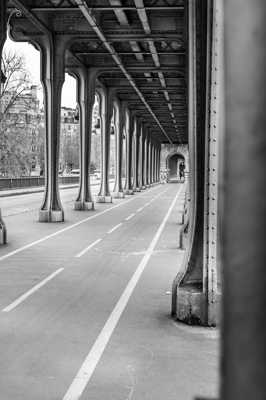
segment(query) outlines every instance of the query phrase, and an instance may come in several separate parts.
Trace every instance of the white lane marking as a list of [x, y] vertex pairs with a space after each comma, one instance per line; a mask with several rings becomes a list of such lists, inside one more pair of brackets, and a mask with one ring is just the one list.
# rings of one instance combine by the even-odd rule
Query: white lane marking
[[[0, 261], [1, 261], [21, 252], [30, 248], [49, 239], [67, 231], [80, 225], [88, 221], [96, 218], [112, 210], [130, 202], [136, 199], [136, 197], [133, 197], [132, 199], [120, 201], [122, 202], [114, 206], [104, 210], [96, 214], [86, 218], [71, 225], [57, 231], [53, 233], [35, 241], [30, 243], [0, 257]], [[142, 196], [142, 194], [139, 195]]]
[[141, 212], [142, 211], [144, 207], [139, 207], [141, 208], [137, 209], [137, 212]]
[[2, 308], [2, 312], [9, 312], [11, 311], [24, 301], [30, 296], [42, 287], [60, 273], [64, 270], [64, 268], [60, 268], [51, 274], [49, 276], [33, 287], [28, 291], [22, 295], [9, 305], [3, 309]]
[[82, 365], [63, 398], [63, 400], [78, 400], [82, 394], [90, 380], [97, 365], [110, 339], [112, 334], [118, 323], [122, 314], [125, 309], [132, 294], [149, 260], [160, 237], [171, 212], [172, 212], [181, 189], [180, 188], [170, 206], [164, 218], [143, 257], [140, 263], [121, 296], [101, 331], [94, 344], [84, 361]]
[[109, 234], [113, 232], [117, 229], [123, 224], [121, 223], [118, 224], [108, 231], [107, 234]]
[[75, 256], [75, 257], [79, 258], [85, 254], [85, 253], [97, 244], [103, 240], [102, 238], [99, 238], [88, 246]]
[[134, 216], [137, 214], [133, 213], [131, 214], [126, 218], [124, 219], [127, 221], [134, 217]]

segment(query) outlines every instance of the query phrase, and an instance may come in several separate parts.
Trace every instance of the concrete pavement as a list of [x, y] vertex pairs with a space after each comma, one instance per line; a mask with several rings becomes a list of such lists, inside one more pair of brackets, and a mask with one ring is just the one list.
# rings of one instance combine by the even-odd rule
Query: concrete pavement
[[[63, 201], [68, 221], [57, 224], [40, 224], [36, 222], [34, 210], [6, 217], [12, 239], [8, 245], [0, 249], [0, 328], [1, 336], [0, 349], [1, 353], [0, 374], [1, 400], [126, 400], [190, 400], [196, 395], [216, 396], [217, 392], [217, 330], [187, 327], [173, 322], [170, 317], [171, 285], [184, 252], [177, 250], [178, 213], [182, 206], [182, 185], [170, 184], [158, 186], [110, 204], [97, 204], [97, 211], [75, 212], [72, 208], [71, 192]], [[82, 377], [78, 375], [81, 369]]]

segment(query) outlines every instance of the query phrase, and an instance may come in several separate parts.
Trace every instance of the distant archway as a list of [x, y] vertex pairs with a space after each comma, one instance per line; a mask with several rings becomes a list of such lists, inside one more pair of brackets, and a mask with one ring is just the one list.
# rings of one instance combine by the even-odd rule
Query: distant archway
[[180, 163], [184, 163], [185, 165], [185, 159], [183, 155], [179, 153], [173, 153], [175, 154], [171, 154], [167, 157], [166, 164], [167, 162], [168, 177], [170, 181], [174, 181], [179, 180], [179, 167]]

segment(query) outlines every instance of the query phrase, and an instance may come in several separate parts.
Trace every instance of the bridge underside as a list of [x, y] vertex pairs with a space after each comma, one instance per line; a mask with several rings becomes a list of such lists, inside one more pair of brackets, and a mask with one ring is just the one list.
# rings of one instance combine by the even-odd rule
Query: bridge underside
[[[265, 34], [265, 23], [262, 18], [265, 5], [262, 0], [256, 0], [256, 8], [247, 0], [156, 0], [99, 0], [3, 0], [0, 5], [1, 17], [1, 51], [5, 40], [7, 26], [14, 41], [29, 41], [41, 52], [41, 80], [43, 85], [46, 123], [45, 193], [38, 217], [41, 222], [64, 222], [64, 213], [58, 190], [61, 91], [66, 71], [76, 78], [80, 125], [80, 167], [81, 173], [78, 196], [74, 208], [79, 211], [94, 209], [89, 177], [92, 112], [96, 93], [99, 99], [101, 135], [101, 187], [95, 202], [107, 203], [150, 187], [160, 181], [160, 165], [164, 146], [169, 146], [169, 156], [174, 154], [176, 147], [188, 146], [186, 201], [183, 214], [182, 241], [186, 246], [181, 267], [174, 280], [172, 291], [172, 317], [190, 324], [216, 326], [219, 322], [221, 287], [221, 254], [223, 254], [224, 282], [224, 351], [223, 370], [224, 378], [222, 400], [250, 399], [257, 388], [250, 384], [249, 369], [245, 370], [245, 380], [237, 371], [235, 360], [250, 360], [250, 368], [258, 373], [255, 380], [261, 390], [259, 400], [265, 395], [265, 379], [261, 376], [266, 367], [266, 358], [259, 345], [252, 346], [252, 357], [248, 349], [252, 340], [262, 345], [265, 332], [264, 309], [265, 303], [265, 281], [260, 260], [265, 258], [265, 247], [260, 240], [250, 245], [250, 237], [264, 237], [262, 219], [265, 215], [265, 188], [262, 172], [265, 166], [265, 99], [260, 101], [261, 82], [265, 82], [265, 49], [261, 39]], [[110, 135], [112, 119], [115, 125], [116, 139], [116, 178], [114, 192], [109, 189], [109, 171]], [[123, 185], [121, 174], [123, 137], [126, 141], [126, 179]], [[247, 335], [239, 341], [238, 330], [234, 327], [234, 318]], [[6, 243], [6, 227], [0, 220], [1, 242]], [[253, 322], [246, 327], [244, 323], [247, 303], [249, 316]], [[255, 328], [259, 320], [263, 327], [258, 334]], [[239, 210], [244, 214], [248, 212], [249, 218], [239, 218]], [[253, 168], [245, 174], [248, 159]], [[239, 73], [239, 62], [243, 63], [243, 73]], [[239, 282], [243, 284], [243, 290], [239, 289]], [[224, 61], [227, 68], [224, 76]], [[224, 118], [224, 103], [227, 114]]]

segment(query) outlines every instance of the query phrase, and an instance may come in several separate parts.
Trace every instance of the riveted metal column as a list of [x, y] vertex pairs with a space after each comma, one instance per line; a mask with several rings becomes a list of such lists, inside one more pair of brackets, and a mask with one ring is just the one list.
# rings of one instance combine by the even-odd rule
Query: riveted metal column
[[94, 209], [94, 205], [91, 194], [89, 173], [91, 149], [92, 121], [92, 115], [95, 98], [95, 85], [97, 72], [98, 71], [81, 67], [74, 70], [73, 74], [77, 79], [77, 101], [79, 108], [80, 132], [80, 177], [78, 197], [77, 198], [74, 205], [75, 210], [85, 210]]
[[154, 182], [153, 179], [153, 173], [154, 163], [153, 165], [154, 159], [154, 155], [153, 150], [154, 146], [152, 141], [150, 141], [150, 183], [152, 186]]
[[266, 391], [265, 373], [266, 369], [266, 323], [265, 316], [266, 294], [266, 272], [265, 268], [266, 252], [265, 240], [266, 198], [265, 172], [266, 166], [266, 137], [265, 133], [266, 119], [266, 56], [265, 47], [266, 27], [265, 23], [266, 5], [265, 0], [226, 0], [224, 4], [225, 38], [225, 146], [224, 153], [225, 163], [224, 205], [222, 241], [223, 249], [223, 300], [222, 357], [222, 387], [220, 399], [224, 400], [249, 399], [264, 400]]
[[150, 134], [147, 130], [146, 141], [146, 187], [150, 187]]
[[141, 171], [140, 180], [141, 190], [145, 190], [146, 188], [146, 173], [145, 154], [145, 149], [146, 137], [144, 129], [144, 124], [142, 124], [141, 127], [141, 161], [140, 159], [141, 167]]
[[[208, 277], [208, 266], [205, 262], [204, 253], [206, 246], [206, 237], [204, 229], [205, 223], [204, 213], [206, 208], [206, 170], [207, 166], [205, 154], [207, 149], [206, 142], [206, 126], [209, 130], [209, 110], [213, 105], [209, 94], [211, 82], [210, 77], [211, 65], [209, 59], [212, 52], [212, 32], [210, 28], [213, 24], [212, 17], [212, 8], [213, 2], [196, 2], [192, 0], [188, 0], [187, 4], [188, 26], [188, 122], [190, 169], [190, 194], [189, 223], [186, 252], [181, 267], [173, 284], [172, 297], [172, 313], [178, 319], [190, 324], [215, 325], [219, 321], [216, 297], [212, 296], [213, 306], [213, 316], [209, 320], [208, 287], [211, 287], [211, 282], [204, 282]], [[197, 29], [202, 33], [197, 37]], [[197, 57], [199, 62], [197, 66]]]
[[115, 131], [116, 159], [116, 172], [115, 183], [112, 195], [113, 198], [123, 198], [125, 197], [122, 185], [122, 161], [123, 153], [122, 155], [123, 143], [123, 132], [125, 121], [125, 105], [120, 102], [117, 98], [114, 103], [114, 113]]
[[134, 119], [131, 112], [127, 112], [126, 117], [125, 134], [126, 132], [126, 176], [124, 192], [126, 195], [130, 195], [134, 194], [133, 189], [131, 172], [132, 174], [132, 143], [134, 131]]
[[44, 199], [39, 212], [39, 222], [59, 222], [64, 221], [64, 214], [59, 194], [58, 183], [59, 157], [60, 135], [61, 109], [61, 94], [65, 73], [64, 67], [65, 49], [66, 44], [64, 39], [51, 34], [42, 39], [41, 54], [41, 61], [42, 65], [41, 72], [41, 80], [44, 92], [45, 116], [45, 182]]
[[[0, 61], [2, 58], [2, 51], [4, 43], [6, 39], [6, 0], [2, 0], [0, 3]], [[0, 210], [0, 244], [6, 244], [7, 240], [7, 232], [6, 227], [1, 215], [1, 208]], [[1, 85], [4, 78], [2, 75], [1, 66], [0, 64], [0, 92], [1, 90]], [[0, 117], [1, 119], [1, 108], [0, 110]], [[0, 119], [0, 124], [1, 124], [1, 120]]]
[[101, 132], [101, 183], [100, 190], [96, 198], [96, 202], [101, 203], [111, 203], [112, 199], [109, 188], [109, 170], [110, 148], [110, 136], [111, 122], [113, 111], [113, 104], [114, 90], [102, 87], [97, 89], [99, 94], [100, 102], [100, 110]]
[[141, 121], [140, 125], [140, 129], [139, 144], [139, 180], [139, 184], [140, 190], [143, 190], [144, 183], [143, 180], [143, 155], [144, 151], [143, 144], [143, 124]]
[[133, 189], [135, 192], [139, 192], [140, 191], [139, 176], [139, 168], [140, 148], [140, 122], [137, 118], [136, 121], [136, 125], [134, 134], [135, 138], [134, 157], [134, 176]]

